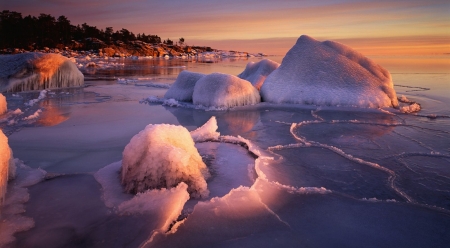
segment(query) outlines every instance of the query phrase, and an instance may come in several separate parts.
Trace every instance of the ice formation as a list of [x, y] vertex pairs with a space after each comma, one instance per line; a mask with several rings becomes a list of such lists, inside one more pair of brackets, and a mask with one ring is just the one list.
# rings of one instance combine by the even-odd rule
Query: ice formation
[[0, 91], [16, 91], [39, 90], [50, 88], [78, 87], [84, 85], [84, 76], [73, 62], [67, 58], [57, 54], [31, 53], [23, 53], [20, 54], [0, 56]]
[[8, 180], [9, 178], [9, 172], [11, 160], [11, 150], [8, 144], [8, 138], [4, 135], [3, 131], [0, 131], [0, 206], [1, 206], [4, 200], [6, 192]]
[[0, 115], [6, 113], [7, 109], [7, 104], [6, 99], [4, 95], [0, 93]]
[[271, 60], [267, 59], [264, 59], [260, 61], [255, 63], [256, 62], [249, 62], [246, 67], [244, 71], [238, 75], [239, 78], [244, 79], [252, 83], [252, 85], [258, 89], [259, 90], [263, 84], [267, 76], [269, 75], [280, 66], [280, 64]]
[[169, 88], [164, 97], [169, 99], [171, 98], [180, 101], [184, 101], [191, 102], [194, 90], [194, 87], [197, 81], [204, 76], [206, 76], [204, 74], [187, 71], [185, 70], [180, 73], [177, 78], [173, 85]]
[[361, 54], [346, 46], [332, 41], [320, 42], [303, 34], [284, 58], [281, 65], [267, 77], [261, 89], [261, 94], [263, 101], [278, 103], [296, 103], [322, 105], [368, 107], [376, 108], [383, 107], [398, 107], [398, 103], [390, 73], [386, 70]]
[[215, 131], [218, 129], [217, 121], [215, 117], [213, 116], [202, 126], [190, 132], [191, 136], [195, 143], [196, 142], [201, 142], [209, 140], [216, 140], [220, 137], [220, 133]]
[[231, 75], [219, 73], [212, 73], [201, 78], [195, 85], [193, 95], [193, 104], [200, 105], [207, 107], [222, 108], [228, 108], [238, 106], [250, 105], [259, 103], [261, 98], [257, 89], [253, 87], [250, 82]]
[[209, 173], [196, 148], [190, 134], [185, 127], [165, 124], [155, 125], [150, 124], [143, 130], [133, 137], [123, 151], [122, 170], [122, 183], [125, 187], [125, 190], [130, 193], [136, 193], [143, 192], [149, 189], [162, 188], [172, 188], [183, 182], [188, 185], [188, 191], [192, 197], [207, 197], [209, 193], [205, 179], [209, 177]]

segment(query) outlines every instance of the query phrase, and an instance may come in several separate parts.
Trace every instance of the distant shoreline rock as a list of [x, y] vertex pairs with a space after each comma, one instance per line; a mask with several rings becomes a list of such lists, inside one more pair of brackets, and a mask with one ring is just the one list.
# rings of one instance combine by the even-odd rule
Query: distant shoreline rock
[[96, 39], [91, 39], [91, 43], [99, 45], [92, 45], [88, 46], [83, 43], [73, 40], [70, 46], [63, 47], [61, 46], [53, 48], [44, 47], [43, 49], [28, 50], [15, 48], [1, 49], [0, 54], [15, 54], [32, 52], [51, 53], [61, 54], [66, 57], [75, 57], [85, 55], [94, 55], [100, 57], [132, 57], [136, 56], [141, 57], [192, 57], [201, 54], [211, 57], [223, 56], [226, 57], [263, 57], [268, 55], [261, 53], [251, 53], [245, 52], [220, 50], [205, 46], [192, 46], [170, 45], [162, 43], [154, 44], [136, 40], [127, 42], [117, 41], [110, 45], [106, 45], [103, 41]]

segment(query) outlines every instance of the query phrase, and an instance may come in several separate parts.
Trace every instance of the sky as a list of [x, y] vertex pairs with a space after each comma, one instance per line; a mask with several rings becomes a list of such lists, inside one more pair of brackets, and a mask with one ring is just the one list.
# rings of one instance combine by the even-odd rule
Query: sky
[[0, 0], [0, 9], [20, 12], [23, 16], [30, 15], [37, 16], [41, 13], [50, 14], [56, 17], [64, 14], [74, 25], [83, 23], [100, 28], [113, 27], [115, 31], [125, 28], [134, 33], [156, 34], [163, 39], [169, 38], [176, 41], [182, 36], [188, 45], [210, 46], [217, 49], [253, 52], [263, 52], [267, 54], [283, 55], [293, 46], [300, 35], [306, 34], [318, 40], [334, 40], [347, 45], [367, 55], [450, 55], [450, 0], [365, 1], [325, 0], [321, 1], [283, 0], [226, 0], [126, 0]]

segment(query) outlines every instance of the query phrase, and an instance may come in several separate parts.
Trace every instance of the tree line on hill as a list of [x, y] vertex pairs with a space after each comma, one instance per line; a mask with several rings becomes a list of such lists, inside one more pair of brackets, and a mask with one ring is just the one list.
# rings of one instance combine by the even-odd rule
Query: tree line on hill
[[[23, 18], [21, 13], [7, 10], [3, 10], [0, 14], [0, 49], [15, 48], [30, 50], [42, 49], [46, 47], [63, 49], [67, 47], [74, 50], [88, 50], [110, 45], [117, 41], [127, 43], [131, 41], [140, 41], [153, 44], [162, 43], [169, 45], [173, 45], [173, 41], [169, 39], [162, 41], [158, 35], [135, 34], [124, 28], [114, 31], [112, 27], [108, 27], [104, 30], [84, 23], [81, 25], [72, 25], [69, 19], [63, 15], [56, 18], [48, 14], [41, 14], [37, 17], [29, 15]], [[180, 45], [184, 44], [184, 38], [179, 38]]]

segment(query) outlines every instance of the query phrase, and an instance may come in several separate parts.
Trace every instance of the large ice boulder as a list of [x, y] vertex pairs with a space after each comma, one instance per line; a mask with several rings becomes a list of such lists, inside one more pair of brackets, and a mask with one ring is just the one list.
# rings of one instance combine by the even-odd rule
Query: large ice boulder
[[260, 91], [263, 101], [278, 103], [296, 103], [322, 105], [368, 107], [376, 108], [381, 107], [397, 107], [398, 103], [390, 73], [386, 70], [361, 54], [346, 46], [336, 42], [330, 41], [321, 42], [303, 34], [285, 56], [280, 67], [271, 73], [266, 79]]
[[12, 153], [10, 148], [8, 144], [8, 139], [4, 134], [2, 130], [0, 130], [0, 206], [1, 206], [5, 198], [5, 197], [7, 186], [8, 179], [10, 178], [9, 172], [11, 167], [12, 159]]
[[0, 115], [5, 113], [7, 110], [7, 104], [6, 99], [4, 95], [0, 93]]
[[204, 74], [187, 71], [185, 70], [180, 73], [177, 78], [173, 85], [169, 88], [164, 97], [168, 99], [172, 98], [176, 100], [181, 101], [191, 102], [194, 90], [194, 87], [197, 81], [204, 76], [206, 76]]
[[188, 184], [188, 191], [192, 197], [207, 197], [209, 193], [207, 187], [206, 180], [210, 175], [206, 166], [194, 145], [194, 142], [188, 130], [185, 127], [166, 124], [162, 124], [156, 125], [150, 124], [143, 130], [133, 137], [124, 150], [123, 155], [121, 175], [121, 181], [125, 188], [126, 192], [133, 193], [143, 192], [149, 189], [174, 188], [181, 182]]
[[7, 55], [0, 56], [0, 91], [16, 91], [39, 90], [51, 88], [78, 87], [84, 85], [84, 76], [73, 62], [64, 56], [57, 54], [31, 53], [21, 53], [23, 54]]
[[194, 88], [193, 97], [193, 104], [200, 105], [207, 107], [222, 108], [228, 108], [237, 106], [252, 105], [260, 102], [260, 96], [258, 91], [249, 81], [241, 79], [236, 76], [220, 73], [213, 73], [203, 77], [199, 80], [197, 82]]
[[244, 71], [238, 75], [239, 78], [244, 79], [252, 83], [253, 86], [259, 90], [264, 82], [267, 76], [280, 66], [280, 64], [271, 60], [267, 59], [263, 59], [263, 60], [256, 62], [249, 62], [246, 67]]

